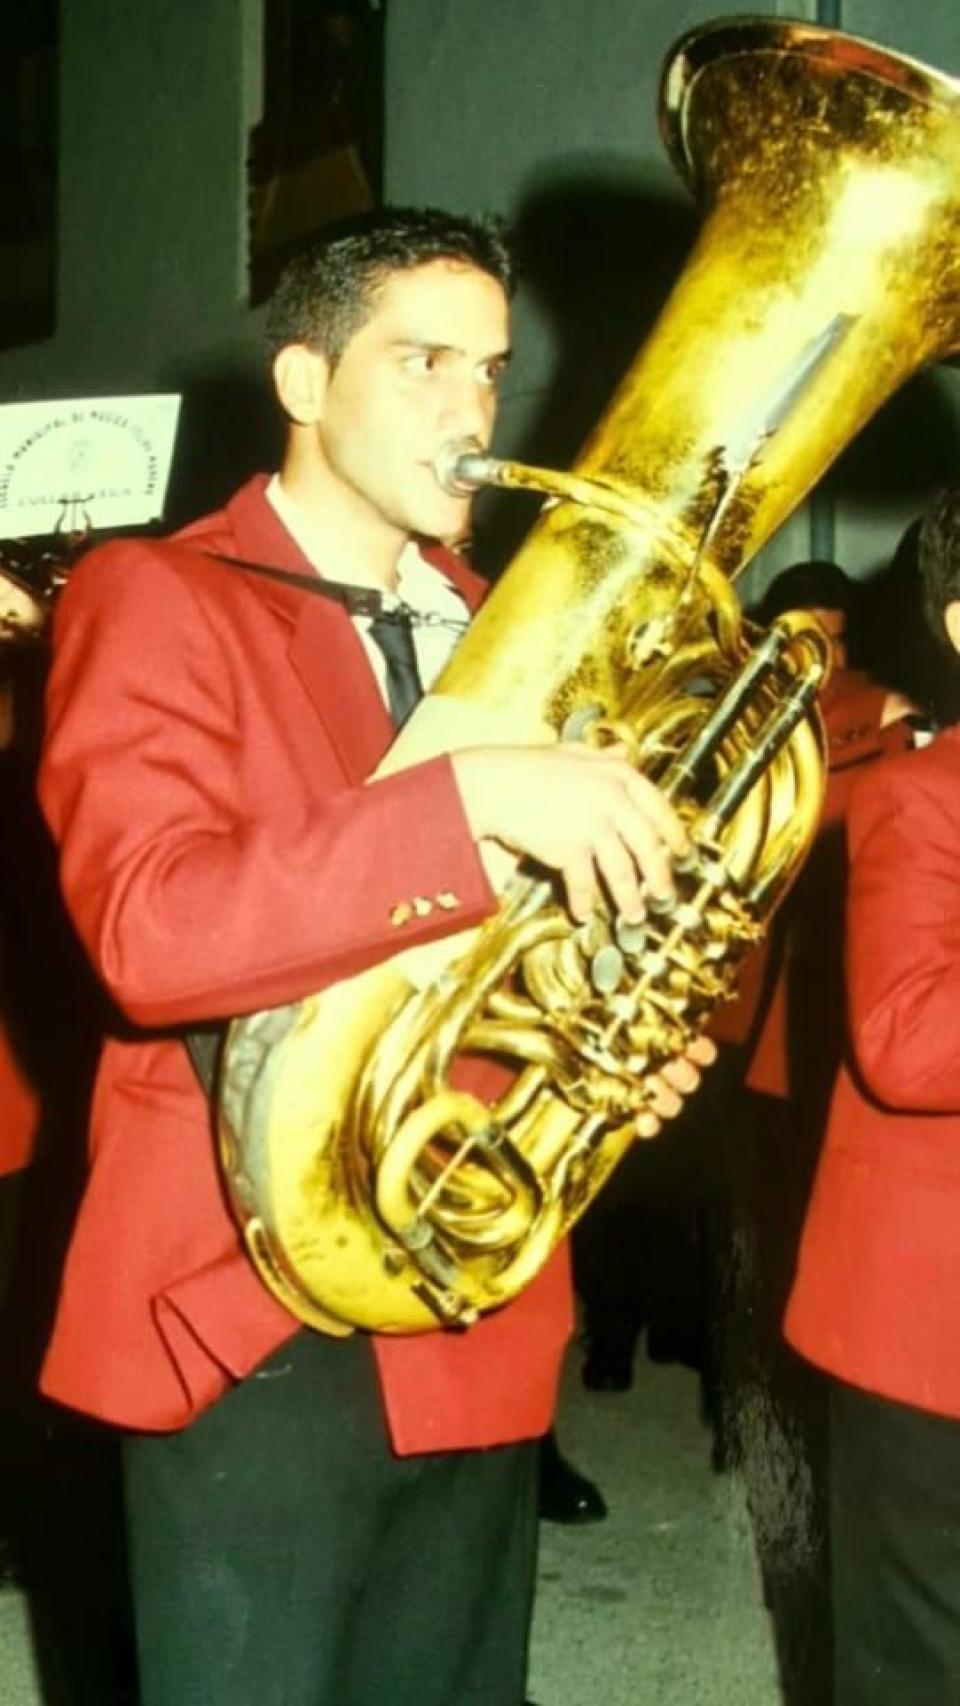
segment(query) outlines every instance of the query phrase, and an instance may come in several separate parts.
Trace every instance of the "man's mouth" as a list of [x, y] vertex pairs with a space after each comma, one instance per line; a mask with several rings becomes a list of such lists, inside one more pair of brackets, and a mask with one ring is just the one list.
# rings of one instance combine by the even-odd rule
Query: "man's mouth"
[[432, 468], [439, 485], [450, 496], [466, 499], [472, 496], [481, 482], [472, 477], [469, 467], [469, 460], [484, 455], [484, 447], [478, 438], [470, 437], [448, 441], [439, 448], [433, 460]]

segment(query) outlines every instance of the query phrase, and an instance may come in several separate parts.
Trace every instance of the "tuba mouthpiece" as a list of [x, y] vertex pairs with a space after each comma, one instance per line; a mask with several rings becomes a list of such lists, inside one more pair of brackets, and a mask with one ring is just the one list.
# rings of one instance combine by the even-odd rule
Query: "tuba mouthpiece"
[[437, 480], [445, 492], [456, 497], [468, 496], [485, 484], [491, 483], [495, 476], [496, 460], [482, 454], [482, 449], [477, 440], [461, 440], [452, 442], [442, 447], [435, 458], [433, 466]]

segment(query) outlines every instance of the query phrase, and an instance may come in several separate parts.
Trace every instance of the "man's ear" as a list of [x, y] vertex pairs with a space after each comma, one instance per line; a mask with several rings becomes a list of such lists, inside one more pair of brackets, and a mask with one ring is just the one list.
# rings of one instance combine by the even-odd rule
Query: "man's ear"
[[306, 426], [315, 424], [321, 416], [329, 377], [329, 365], [323, 354], [303, 344], [288, 344], [278, 352], [273, 364], [273, 377], [277, 396], [283, 410], [293, 423]]
[[947, 636], [954, 650], [960, 653], [960, 600], [952, 600], [946, 607], [944, 611], [944, 624]]

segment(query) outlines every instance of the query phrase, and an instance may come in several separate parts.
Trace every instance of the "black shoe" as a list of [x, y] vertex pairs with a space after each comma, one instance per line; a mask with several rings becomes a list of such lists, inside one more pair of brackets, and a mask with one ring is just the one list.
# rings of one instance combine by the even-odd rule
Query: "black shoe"
[[582, 1384], [589, 1390], [597, 1392], [625, 1392], [633, 1386], [633, 1368], [631, 1359], [614, 1361], [597, 1353], [589, 1352], [584, 1362], [582, 1373]]
[[0, 1592], [6, 1590], [23, 1589], [26, 1585], [26, 1574], [23, 1561], [13, 1544], [0, 1540]]
[[561, 1454], [550, 1435], [541, 1444], [539, 1480], [539, 1516], [544, 1520], [568, 1525], [585, 1524], [603, 1520], [607, 1515], [607, 1505], [598, 1487], [573, 1467]]
[[659, 1364], [680, 1364], [699, 1372], [704, 1369], [707, 1357], [706, 1338], [693, 1324], [664, 1321], [652, 1323], [647, 1331], [647, 1354], [650, 1361]]

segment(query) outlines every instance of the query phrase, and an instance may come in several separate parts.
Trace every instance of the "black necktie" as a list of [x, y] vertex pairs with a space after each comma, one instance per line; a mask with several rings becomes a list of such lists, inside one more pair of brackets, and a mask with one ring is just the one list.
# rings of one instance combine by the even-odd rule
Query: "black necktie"
[[402, 609], [392, 612], [383, 612], [370, 623], [369, 633], [382, 652], [385, 661], [387, 695], [390, 713], [395, 729], [401, 729], [424, 693], [416, 658], [410, 614]]
[[372, 617], [369, 632], [384, 657], [389, 711], [396, 730], [402, 727], [423, 694], [412, 633], [412, 621], [436, 623], [458, 633], [467, 625], [465, 621], [417, 613], [396, 602], [395, 595], [388, 594], [391, 608], [384, 608], [385, 595], [379, 588], [343, 583], [251, 561], [223, 553], [206, 553], [232, 568], [246, 571], [339, 603], [353, 616]]

